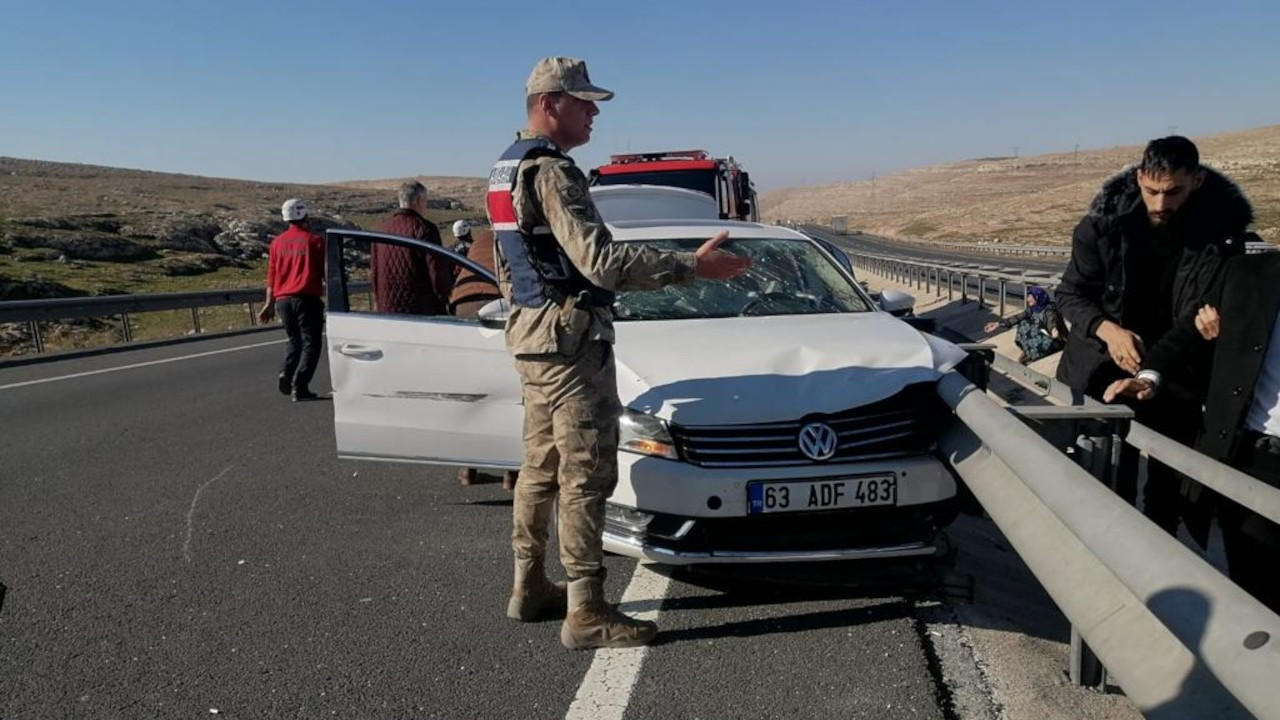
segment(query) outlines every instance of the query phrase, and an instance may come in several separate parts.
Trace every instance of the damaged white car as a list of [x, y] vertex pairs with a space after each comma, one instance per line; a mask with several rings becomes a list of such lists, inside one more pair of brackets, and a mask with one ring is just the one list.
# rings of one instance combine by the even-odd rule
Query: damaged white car
[[[726, 249], [752, 257], [751, 271], [729, 282], [698, 281], [688, 286], [620, 293], [615, 307], [618, 386], [623, 405], [618, 486], [608, 505], [605, 545], [612, 552], [666, 563], [769, 562], [929, 556], [938, 553], [937, 532], [955, 517], [957, 485], [935, 450], [937, 434], [952, 415], [933, 389], [939, 377], [965, 360], [965, 351], [915, 329], [877, 307], [833, 254], [808, 237], [781, 227], [720, 220], [630, 221], [611, 223], [615, 241], [690, 251], [722, 229], [732, 233]], [[371, 242], [420, 247], [493, 277], [470, 261], [443, 248], [380, 234], [332, 230], [328, 237], [328, 341], [338, 452], [341, 457], [506, 469], [518, 468], [521, 460], [521, 390], [503, 339], [503, 312], [496, 302], [475, 318], [380, 314], [358, 290], [359, 265]]]

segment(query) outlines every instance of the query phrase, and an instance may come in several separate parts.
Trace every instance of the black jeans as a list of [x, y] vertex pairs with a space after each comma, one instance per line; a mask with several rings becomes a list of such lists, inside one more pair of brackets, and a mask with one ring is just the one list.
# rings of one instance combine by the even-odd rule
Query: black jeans
[[[1232, 580], [1272, 610], [1280, 613], [1280, 525], [1222, 497], [1218, 511], [1219, 521], [1223, 534], [1229, 574]], [[1257, 445], [1258, 434], [1244, 430], [1239, 448], [1232, 457], [1229, 464], [1269, 485], [1280, 487], [1280, 455], [1272, 448]]]
[[309, 390], [309, 384], [313, 376], [320, 357], [324, 319], [324, 306], [320, 298], [307, 296], [289, 296], [276, 301], [276, 309], [288, 336], [288, 343], [280, 374], [291, 381], [295, 389]]
[[[1210, 515], [1183, 497], [1181, 474], [1161, 462], [1148, 458], [1146, 483], [1144, 487], [1142, 508], [1144, 515], [1170, 534], [1176, 534], [1180, 521], [1186, 520], [1189, 532], [1203, 545], [1206, 539]], [[1194, 400], [1171, 392], [1165, 392], [1150, 400], [1127, 403], [1134, 411], [1136, 421], [1185, 445], [1194, 444], [1200, 421], [1200, 410]], [[1140, 454], [1136, 448], [1124, 442], [1121, 447], [1116, 479], [1116, 493], [1132, 505], [1136, 501]], [[1098, 369], [1085, 393], [1100, 401], [1105, 390], [1112, 381], [1130, 376], [1112, 365]]]

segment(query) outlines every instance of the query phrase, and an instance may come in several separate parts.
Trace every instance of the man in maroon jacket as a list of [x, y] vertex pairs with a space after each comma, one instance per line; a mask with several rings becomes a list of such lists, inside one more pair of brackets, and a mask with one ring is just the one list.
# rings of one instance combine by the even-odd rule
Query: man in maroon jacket
[[[393, 245], [388, 243], [374, 243], [371, 254], [371, 275], [377, 312], [384, 313], [426, 315], [446, 315], [453, 282], [453, 269], [450, 263], [421, 249]], [[379, 232], [422, 240], [438, 245], [442, 244], [440, 233], [435, 224], [425, 218], [427, 199], [425, 185], [416, 181], [408, 181], [401, 185], [398, 193], [399, 209], [379, 228]]]
[[308, 388], [320, 356], [324, 317], [324, 308], [322, 298], [325, 261], [325, 246], [323, 238], [309, 229], [308, 210], [304, 201], [295, 198], [285, 202], [282, 207], [282, 219], [289, 223], [289, 228], [271, 242], [269, 249], [265, 302], [258, 316], [261, 321], [268, 322], [278, 311], [288, 336], [286, 355], [278, 378], [278, 388], [283, 395], [292, 394], [295, 401], [313, 400], [319, 397]]

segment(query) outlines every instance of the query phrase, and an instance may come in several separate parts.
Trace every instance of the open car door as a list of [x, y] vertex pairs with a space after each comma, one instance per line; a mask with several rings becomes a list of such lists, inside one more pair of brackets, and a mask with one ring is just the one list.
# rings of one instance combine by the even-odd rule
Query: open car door
[[376, 307], [369, 270], [371, 253], [396, 247], [420, 249], [455, 267], [462, 266], [497, 284], [493, 272], [441, 246], [398, 236], [347, 230], [327, 231], [327, 349], [333, 385], [334, 417], [338, 456], [348, 458], [433, 463], [497, 469], [518, 469], [522, 455], [522, 408], [520, 383], [504, 341], [505, 311], [487, 318], [393, 314]]

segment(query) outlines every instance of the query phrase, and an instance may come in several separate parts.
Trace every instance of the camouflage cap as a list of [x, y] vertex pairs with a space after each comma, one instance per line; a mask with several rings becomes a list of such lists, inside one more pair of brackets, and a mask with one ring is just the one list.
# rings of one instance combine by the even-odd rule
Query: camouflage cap
[[547, 57], [537, 61], [526, 83], [526, 96], [552, 92], [564, 92], [574, 97], [588, 101], [606, 101], [613, 98], [614, 92], [593, 85], [590, 80], [585, 61], [576, 58], [562, 57]]

